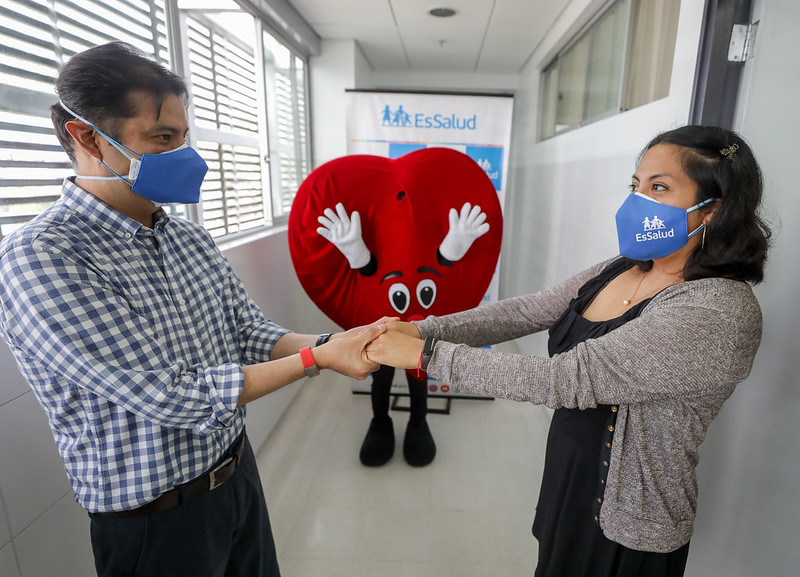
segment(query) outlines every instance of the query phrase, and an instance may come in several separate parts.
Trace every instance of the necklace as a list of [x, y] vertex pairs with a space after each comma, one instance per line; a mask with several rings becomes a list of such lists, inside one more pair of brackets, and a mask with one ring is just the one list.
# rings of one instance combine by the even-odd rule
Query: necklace
[[649, 274], [649, 270], [642, 275], [640, 279], [634, 292], [629, 299], [623, 300], [623, 305], [629, 306], [635, 297], [639, 290], [645, 277]]

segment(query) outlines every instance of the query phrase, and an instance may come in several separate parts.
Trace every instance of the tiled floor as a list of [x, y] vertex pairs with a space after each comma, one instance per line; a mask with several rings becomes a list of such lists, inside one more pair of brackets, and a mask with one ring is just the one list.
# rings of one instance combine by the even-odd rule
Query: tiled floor
[[[368, 395], [352, 395], [348, 378], [327, 374], [305, 384], [257, 455], [284, 577], [513, 577], [531, 576], [535, 567], [536, 543], [530, 531], [539, 485], [549, 418], [548, 410], [528, 404], [501, 400], [453, 400], [449, 414], [428, 414], [428, 421], [437, 445], [437, 458], [425, 468], [408, 467], [402, 456], [402, 440], [409, 413], [392, 411], [398, 447], [392, 460], [382, 468], [362, 467], [357, 455], [372, 414]], [[431, 407], [442, 403], [432, 399]]]

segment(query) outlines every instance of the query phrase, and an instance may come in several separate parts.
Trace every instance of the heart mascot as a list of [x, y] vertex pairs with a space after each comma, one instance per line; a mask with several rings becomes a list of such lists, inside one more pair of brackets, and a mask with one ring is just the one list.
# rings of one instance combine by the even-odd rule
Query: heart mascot
[[[478, 306], [485, 294], [495, 270], [502, 240], [502, 212], [495, 188], [483, 169], [469, 156], [448, 148], [423, 148], [394, 159], [368, 155], [345, 156], [326, 163], [311, 172], [299, 188], [290, 213], [288, 231], [290, 253], [299, 281], [311, 299], [325, 314], [344, 329], [368, 324], [383, 316], [397, 316], [406, 321], [419, 320], [428, 315], [442, 315]], [[383, 366], [372, 374], [371, 393], [373, 416], [360, 451], [361, 462], [367, 466], [382, 466], [392, 457], [395, 447], [394, 427], [388, 411], [394, 368]], [[409, 418], [402, 447], [405, 459], [411, 466], [427, 466], [435, 457], [436, 447], [427, 422], [427, 377], [423, 371], [406, 371], [410, 399]]]

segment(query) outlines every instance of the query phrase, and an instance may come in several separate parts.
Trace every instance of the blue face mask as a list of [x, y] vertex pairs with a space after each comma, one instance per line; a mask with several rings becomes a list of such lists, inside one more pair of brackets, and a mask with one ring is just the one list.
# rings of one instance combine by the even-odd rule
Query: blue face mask
[[643, 261], [655, 259], [671, 254], [686, 245], [689, 239], [704, 228], [703, 224], [690, 233], [688, 231], [688, 214], [716, 200], [711, 198], [687, 209], [662, 204], [640, 193], [636, 192], [628, 196], [616, 214], [616, 222], [620, 254], [630, 259]]
[[61, 107], [77, 119], [89, 125], [130, 161], [128, 176], [120, 176], [101, 160], [101, 164], [114, 175], [109, 177], [76, 175], [82, 179], [97, 180], [122, 180], [131, 186], [132, 191], [152, 201], [158, 205], [165, 203], [198, 203], [200, 195], [200, 188], [208, 168], [207, 164], [194, 149], [184, 144], [176, 149], [158, 154], [137, 154], [101, 131], [94, 125], [72, 111], [59, 101]]

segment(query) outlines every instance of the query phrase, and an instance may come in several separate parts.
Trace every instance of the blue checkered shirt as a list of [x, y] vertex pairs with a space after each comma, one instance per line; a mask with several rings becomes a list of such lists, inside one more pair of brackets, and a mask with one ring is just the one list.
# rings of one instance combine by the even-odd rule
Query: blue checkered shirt
[[243, 430], [245, 409], [236, 407], [243, 383], [242, 365], [267, 361], [277, 339], [288, 331], [266, 320], [206, 231], [194, 223], [158, 212], [152, 230], [117, 212], [66, 178], [60, 200], [19, 230], [5, 238], [0, 246], [1, 290], [0, 330], [45, 411], [78, 503], [92, 513], [137, 508], [177, 485], [198, 477], [215, 463]]

